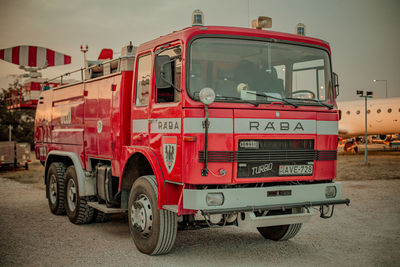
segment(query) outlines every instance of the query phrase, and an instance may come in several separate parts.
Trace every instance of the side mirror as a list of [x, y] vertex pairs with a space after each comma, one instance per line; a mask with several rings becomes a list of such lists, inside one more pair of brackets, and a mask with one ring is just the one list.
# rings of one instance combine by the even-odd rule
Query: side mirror
[[166, 88], [170, 88], [172, 84], [172, 62], [169, 56], [167, 55], [160, 55], [155, 58], [155, 77], [156, 87], [160, 89]]
[[335, 97], [336, 99], [339, 94], [339, 86], [338, 75], [335, 73], [333, 73], [334, 81], [334, 87]]

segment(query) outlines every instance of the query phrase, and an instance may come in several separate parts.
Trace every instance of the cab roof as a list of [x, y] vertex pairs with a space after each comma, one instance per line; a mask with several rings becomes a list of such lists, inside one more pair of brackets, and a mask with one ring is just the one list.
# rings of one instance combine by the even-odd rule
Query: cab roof
[[182, 29], [160, 37], [142, 44], [138, 48], [137, 52], [142, 53], [150, 50], [152, 51], [157, 50], [159, 46], [181, 40], [185, 43], [189, 41], [192, 37], [200, 35], [214, 35], [237, 36], [251, 37], [260, 38], [273, 39], [292, 42], [301, 43], [319, 46], [325, 48], [331, 53], [329, 43], [323, 40], [315, 38], [293, 34], [278, 32], [267, 30], [260, 30], [256, 29], [235, 27], [215, 26], [196, 26]]

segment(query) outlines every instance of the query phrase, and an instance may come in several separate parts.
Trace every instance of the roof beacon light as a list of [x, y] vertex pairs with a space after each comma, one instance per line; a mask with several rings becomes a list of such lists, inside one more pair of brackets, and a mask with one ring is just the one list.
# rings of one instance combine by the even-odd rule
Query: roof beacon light
[[204, 15], [202, 11], [197, 9], [198, 10], [193, 11], [192, 16], [192, 26], [203, 26], [204, 24]]
[[255, 29], [271, 28], [272, 26], [272, 18], [264, 16], [259, 16], [258, 19], [256, 19], [252, 20], [252, 28]]
[[296, 34], [303, 36], [305, 36], [305, 25], [302, 23], [298, 23], [296, 26]]

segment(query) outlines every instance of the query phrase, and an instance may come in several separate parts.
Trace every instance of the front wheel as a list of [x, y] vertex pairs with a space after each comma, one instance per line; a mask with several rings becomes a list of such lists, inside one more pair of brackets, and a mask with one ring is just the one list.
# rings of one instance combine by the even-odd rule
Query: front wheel
[[175, 213], [165, 210], [159, 210], [157, 207], [157, 188], [155, 176], [151, 175], [139, 177], [133, 185], [130, 193], [128, 210], [129, 218], [129, 225], [131, 236], [137, 248], [143, 253], [153, 255], [166, 254], [171, 250], [175, 242], [177, 231], [177, 217]]
[[91, 222], [93, 218], [94, 210], [92, 207], [88, 206], [88, 201], [93, 200], [89, 197], [80, 197], [79, 194], [78, 180], [74, 166], [70, 166], [66, 171], [65, 177], [66, 199], [66, 211], [70, 221], [75, 224], [83, 224]]

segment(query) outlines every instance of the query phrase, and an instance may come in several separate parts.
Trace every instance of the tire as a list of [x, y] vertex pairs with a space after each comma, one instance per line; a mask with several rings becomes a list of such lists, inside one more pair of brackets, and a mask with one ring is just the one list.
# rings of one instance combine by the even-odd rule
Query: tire
[[79, 197], [79, 190], [78, 181], [74, 165], [67, 168], [65, 176], [65, 184], [66, 212], [70, 221], [75, 224], [83, 224], [92, 222], [94, 213], [94, 209], [86, 204], [90, 201], [94, 201], [95, 197]]
[[[267, 239], [269, 239], [275, 241], [283, 241], [288, 240], [292, 238], [297, 235], [301, 228], [302, 224], [300, 223], [301, 224], [280, 225], [277, 226], [259, 227], [257, 229], [262, 236]], [[274, 212], [273, 216], [274, 215], [277, 215], [283, 212], [279, 212]], [[287, 215], [287, 212], [282, 213]], [[291, 211], [288, 213], [292, 213]]]
[[96, 223], [101, 223], [106, 222], [111, 220], [111, 216], [110, 215], [95, 209], [93, 215], [92, 221]]
[[157, 206], [157, 186], [155, 176], [151, 175], [139, 177], [132, 186], [129, 199], [128, 216], [129, 225], [131, 236], [138, 250], [149, 255], [158, 255], [168, 253], [172, 248], [175, 242], [177, 231], [177, 217], [175, 213], [165, 210], [159, 210]]
[[48, 202], [50, 210], [53, 214], [60, 215], [65, 214], [65, 177], [66, 167], [63, 163], [59, 162], [53, 162], [49, 167], [47, 174], [46, 183], [46, 195], [48, 199]]

